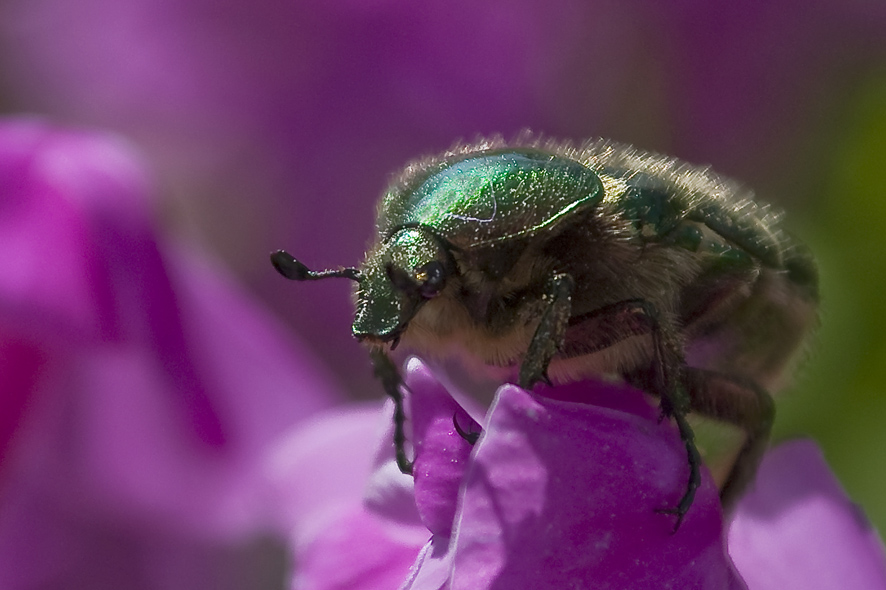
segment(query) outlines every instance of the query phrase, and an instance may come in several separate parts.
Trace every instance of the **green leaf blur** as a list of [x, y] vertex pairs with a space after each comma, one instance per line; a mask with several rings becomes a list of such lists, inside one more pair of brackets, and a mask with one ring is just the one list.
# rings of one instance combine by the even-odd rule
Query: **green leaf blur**
[[863, 506], [880, 532], [886, 530], [886, 425], [882, 424], [886, 411], [886, 227], [886, 74], [863, 85], [846, 106], [843, 119], [834, 136], [822, 193], [809, 200], [806, 211], [791, 211], [806, 224], [797, 229], [814, 250], [821, 267], [822, 326], [793, 391], [781, 397], [775, 437], [781, 439], [803, 434], [812, 435], [821, 443], [828, 459], [852, 498]]

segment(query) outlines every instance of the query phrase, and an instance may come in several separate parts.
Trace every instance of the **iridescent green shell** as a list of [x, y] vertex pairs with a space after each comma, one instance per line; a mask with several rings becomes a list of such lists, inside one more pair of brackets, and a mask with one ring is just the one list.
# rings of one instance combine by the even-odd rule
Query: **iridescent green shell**
[[472, 155], [457, 161], [446, 161], [389, 190], [383, 198], [378, 218], [380, 238], [384, 241], [400, 228], [420, 225], [429, 227], [439, 236], [455, 246], [465, 249], [532, 235], [548, 230], [577, 212], [595, 206], [603, 199], [604, 191], [600, 179], [594, 171], [576, 161], [539, 150], [513, 148]]

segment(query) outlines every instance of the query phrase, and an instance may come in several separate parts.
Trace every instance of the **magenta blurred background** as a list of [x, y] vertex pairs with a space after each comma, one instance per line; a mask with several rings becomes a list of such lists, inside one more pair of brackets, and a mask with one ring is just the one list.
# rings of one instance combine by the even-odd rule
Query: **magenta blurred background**
[[[836, 115], [874, 67], [883, 65], [883, 7], [872, 3], [840, 4], [784, 0], [748, 7], [722, 2], [490, 2], [429, 5], [392, 1], [358, 2], [156, 2], [87, 0], [74, 4], [43, 0], [7, 3], [1, 19], [7, 110], [50, 113], [56, 120], [105, 128], [124, 134], [146, 154], [158, 181], [165, 221], [176, 230], [199, 237], [326, 358], [359, 366], [360, 351], [349, 340], [350, 293], [339, 283], [297, 286], [281, 283], [264, 260], [270, 250], [285, 247], [316, 267], [350, 264], [360, 260], [372, 228], [374, 204], [389, 175], [412, 157], [444, 149], [457, 139], [498, 132], [509, 136], [526, 127], [551, 136], [577, 139], [604, 136], [710, 165], [755, 187], [763, 195], [801, 209], [816, 190]], [[350, 389], [361, 389], [367, 372], [364, 368], [343, 375]]]

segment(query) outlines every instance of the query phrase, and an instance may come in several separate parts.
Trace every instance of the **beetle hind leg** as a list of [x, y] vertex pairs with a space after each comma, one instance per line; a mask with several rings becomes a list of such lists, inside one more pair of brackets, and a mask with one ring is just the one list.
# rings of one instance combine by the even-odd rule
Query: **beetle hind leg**
[[678, 530], [684, 518], [694, 501], [697, 490], [701, 483], [701, 477], [700, 466], [702, 462], [700, 454], [694, 442], [694, 434], [687, 420], [685, 413], [675, 413], [673, 417], [676, 423], [687, 453], [690, 472], [686, 490], [677, 505], [671, 508], [657, 509], [655, 512], [677, 516], [673, 532]]
[[729, 512], [752, 479], [762, 456], [767, 447], [775, 413], [775, 406], [771, 396], [752, 382], [703, 369], [687, 367], [684, 373], [684, 383], [690, 397], [692, 410], [703, 416], [735, 425], [743, 430], [746, 438], [721, 489], [720, 496], [725, 511]]
[[681, 348], [672, 330], [663, 325], [660, 315], [653, 304], [643, 299], [633, 299], [617, 302], [572, 318], [560, 354], [564, 357], [579, 356], [601, 351], [635, 336], [647, 336], [651, 338], [650, 362], [641, 368], [624, 374], [626, 380], [634, 386], [647, 392], [659, 396], [663, 418], [674, 418], [686, 450], [689, 472], [686, 490], [675, 507], [658, 510], [662, 513], [675, 515], [677, 519], [674, 531], [678, 529], [692, 504], [701, 481], [700, 467], [701, 459], [695, 443], [694, 433], [686, 417], [691, 408], [691, 396], [682, 385], [685, 363]]

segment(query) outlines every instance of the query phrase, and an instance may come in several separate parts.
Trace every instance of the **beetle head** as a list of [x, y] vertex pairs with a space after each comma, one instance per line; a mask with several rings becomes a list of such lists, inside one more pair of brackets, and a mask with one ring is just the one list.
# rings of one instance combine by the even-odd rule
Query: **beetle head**
[[357, 289], [357, 310], [352, 329], [354, 336], [360, 340], [381, 343], [391, 342], [394, 348], [410, 321], [424, 303], [440, 294], [445, 287], [448, 279], [455, 271], [455, 263], [449, 250], [439, 237], [428, 229], [420, 226], [403, 228], [394, 233], [377, 248], [369, 254], [360, 271], [362, 276]]

